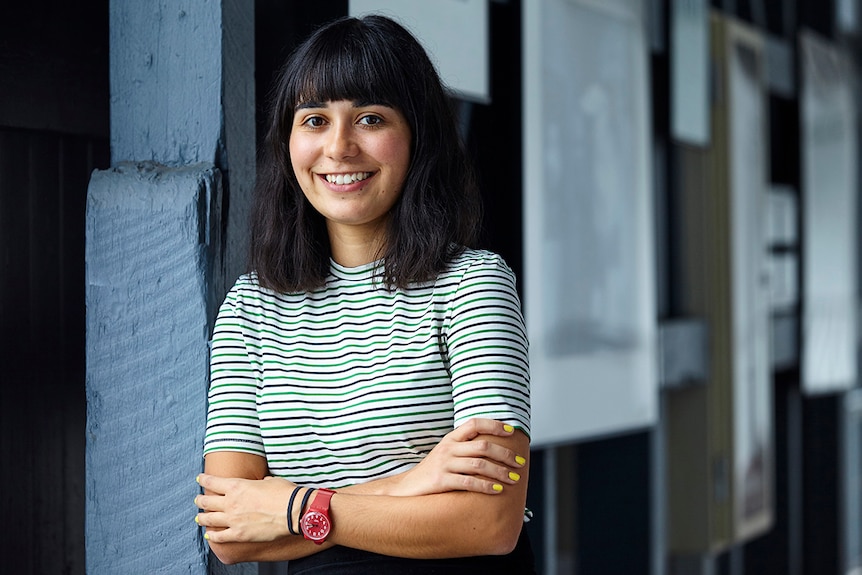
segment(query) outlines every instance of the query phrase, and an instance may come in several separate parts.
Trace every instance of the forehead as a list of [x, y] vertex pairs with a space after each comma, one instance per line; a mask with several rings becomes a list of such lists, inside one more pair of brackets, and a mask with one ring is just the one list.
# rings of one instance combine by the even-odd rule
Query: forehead
[[405, 91], [405, 82], [396, 72], [397, 68], [378, 54], [367, 53], [363, 50], [351, 51], [327, 46], [320, 50], [314, 51], [298, 61], [287, 92], [291, 108], [296, 109], [310, 102], [321, 103], [331, 101], [347, 100], [365, 104], [370, 103], [388, 105], [395, 108], [408, 97]]

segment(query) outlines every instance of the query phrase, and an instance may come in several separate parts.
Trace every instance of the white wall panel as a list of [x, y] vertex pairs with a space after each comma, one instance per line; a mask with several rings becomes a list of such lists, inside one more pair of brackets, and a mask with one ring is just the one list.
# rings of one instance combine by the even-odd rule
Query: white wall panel
[[414, 33], [429, 53], [445, 83], [462, 98], [485, 103], [490, 100], [488, 66], [488, 0], [349, 0], [349, 12], [352, 17], [370, 13], [380, 13], [395, 19]]
[[643, 3], [639, 0], [552, 0], [524, 3], [524, 260], [525, 312], [531, 343], [531, 357], [534, 445], [560, 443], [649, 426], [656, 420], [657, 407], [656, 328], [653, 223], [649, 145], [648, 54]]

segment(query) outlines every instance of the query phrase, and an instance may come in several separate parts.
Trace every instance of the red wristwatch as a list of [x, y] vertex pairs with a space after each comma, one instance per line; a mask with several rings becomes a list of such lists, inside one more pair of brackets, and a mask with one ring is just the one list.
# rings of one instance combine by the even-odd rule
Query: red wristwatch
[[300, 527], [306, 539], [310, 540], [319, 545], [323, 543], [331, 532], [332, 526], [332, 521], [329, 515], [329, 511], [330, 499], [335, 492], [329, 489], [321, 488], [315, 496], [313, 502], [300, 520]]

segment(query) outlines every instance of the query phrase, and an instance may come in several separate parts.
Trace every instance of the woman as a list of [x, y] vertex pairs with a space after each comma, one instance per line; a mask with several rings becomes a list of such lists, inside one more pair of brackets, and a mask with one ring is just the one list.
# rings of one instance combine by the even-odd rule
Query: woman
[[527, 343], [513, 274], [498, 255], [472, 248], [478, 229], [478, 195], [447, 96], [425, 51], [404, 28], [383, 16], [341, 19], [318, 30], [288, 59], [275, 88], [262, 173], [258, 183], [252, 225], [251, 270], [229, 293], [216, 321], [211, 359], [211, 384], [204, 472], [198, 479], [206, 494], [195, 498], [210, 546], [223, 562], [289, 560], [291, 573], [531, 573], [529, 546], [521, 534], [529, 466], [529, 404]]

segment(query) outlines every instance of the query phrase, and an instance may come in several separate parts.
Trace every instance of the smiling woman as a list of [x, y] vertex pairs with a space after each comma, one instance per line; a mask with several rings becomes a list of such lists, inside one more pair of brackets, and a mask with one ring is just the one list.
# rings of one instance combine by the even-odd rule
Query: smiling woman
[[206, 493], [195, 498], [210, 546], [222, 561], [289, 560], [289, 572], [310, 574], [365, 573], [533, 573], [532, 554], [522, 529], [529, 468], [529, 375], [525, 329], [513, 273], [498, 255], [474, 247], [480, 219], [477, 191], [446, 93], [424, 50], [404, 28], [385, 17], [339, 20], [318, 30], [290, 57], [277, 83], [253, 216], [250, 272], [239, 279], [221, 307], [213, 335], [205, 471], [198, 479]]
[[[395, 109], [409, 128], [409, 167], [401, 187], [402, 192], [385, 223], [386, 240], [377, 258], [387, 260], [382, 276], [386, 285], [404, 287], [412, 282], [432, 280], [441, 270], [456, 248], [474, 247], [480, 226], [481, 208], [473, 170], [459, 138], [453, 107], [435, 69], [421, 45], [403, 27], [384, 17], [373, 16], [360, 20], [342, 20], [318, 30], [292, 54], [277, 80], [270, 108], [271, 121], [263, 150], [265, 157], [259, 179], [253, 217], [251, 265], [264, 285], [286, 292], [320, 287], [329, 273], [330, 240], [323, 217], [304, 200], [288, 145], [293, 135], [297, 117], [311, 109], [341, 101], [353, 103], [357, 108], [370, 107], [381, 111]], [[323, 118], [310, 120], [310, 126], [324, 123]], [[367, 117], [362, 123], [369, 126], [378, 120]]]
[[395, 108], [379, 105], [362, 105], [346, 100], [320, 103], [303, 103], [295, 115], [289, 142], [289, 152], [294, 173], [306, 199], [325, 220], [330, 237], [337, 236], [339, 241], [330, 242], [333, 260], [343, 265], [360, 265], [374, 260], [383, 244], [386, 218], [400, 195], [410, 160], [411, 131], [404, 116]]

